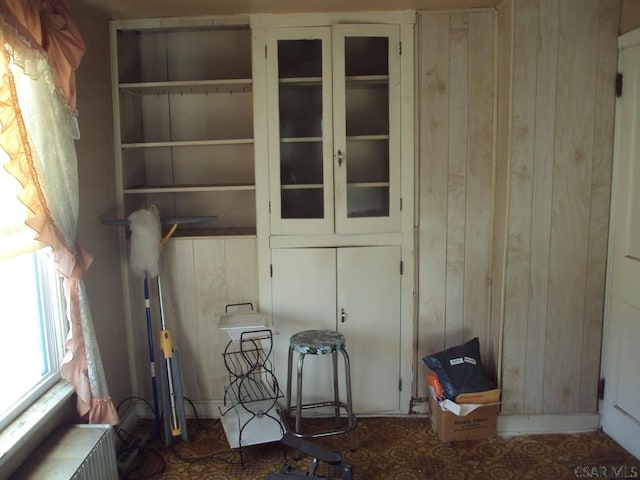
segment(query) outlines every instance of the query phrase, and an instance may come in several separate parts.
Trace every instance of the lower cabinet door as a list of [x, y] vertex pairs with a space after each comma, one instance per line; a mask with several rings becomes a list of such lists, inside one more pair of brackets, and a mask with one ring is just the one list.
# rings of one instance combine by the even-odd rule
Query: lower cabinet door
[[[347, 348], [351, 363], [351, 379], [354, 409], [356, 413], [373, 413], [396, 412], [400, 407], [399, 377], [400, 355], [400, 267], [401, 250], [399, 246], [377, 246], [373, 247], [310, 248], [272, 249], [273, 278], [272, 285], [274, 326], [278, 333], [274, 340], [274, 362], [281, 389], [286, 391], [289, 338], [296, 332], [309, 329], [337, 329], [345, 335]], [[333, 391], [331, 379], [331, 359], [327, 356], [306, 355], [304, 362], [303, 402], [307, 403], [330, 399]], [[340, 389], [343, 399], [345, 384], [343, 360], [340, 354], [339, 363]], [[295, 400], [295, 372], [297, 355], [294, 355], [292, 396]]]
[[399, 246], [337, 248], [337, 294], [338, 328], [346, 337], [347, 350], [351, 359], [351, 378], [354, 408], [358, 413], [378, 413], [396, 411], [400, 408], [399, 374], [400, 370], [400, 272], [401, 250]]

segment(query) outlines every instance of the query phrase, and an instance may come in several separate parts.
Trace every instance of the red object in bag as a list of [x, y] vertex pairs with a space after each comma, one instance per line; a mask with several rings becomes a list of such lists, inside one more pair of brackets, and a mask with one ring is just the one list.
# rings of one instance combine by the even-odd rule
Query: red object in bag
[[426, 377], [427, 386], [428, 386], [430, 390], [432, 395], [437, 401], [441, 401], [445, 399], [443, 389], [439, 380], [436, 374], [427, 374]]

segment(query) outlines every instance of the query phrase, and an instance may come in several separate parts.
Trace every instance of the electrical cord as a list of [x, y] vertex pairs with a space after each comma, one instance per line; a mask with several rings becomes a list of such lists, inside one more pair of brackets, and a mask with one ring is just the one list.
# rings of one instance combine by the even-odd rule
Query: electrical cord
[[[156, 449], [147, 445], [131, 447], [130, 443], [136, 438], [134, 434], [117, 426], [113, 428], [124, 446], [118, 453], [119, 456], [130, 449], [138, 449], [138, 453], [143, 453], [128, 467], [126, 472], [118, 468], [121, 480], [143, 480], [156, 478], [166, 471], [167, 465], [163, 455]], [[167, 448], [180, 460], [186, 462], [215, 461], [231, 465], [243, 465], [245, 451], [236, 452], [229, 450], [220, 450], [207, 455], [199, 456], [189, 456], [180, 451], [179, 443], [172, 443]], [[215, 418], [209, 422], [205, 422], [201, 419], [193, 402], [188, 397], [183, 398], [191, 407], [196, 424], [200, 430], [207, 430], [214, 427], [220, 420]], [[158, 471], [151, 472], [140, 476], [130, 476], [141, 466], [147, 464], [148, 454], [158, 458], [160, 465]], [[155, 412], [150, 403], [142, 397], [136, 396], [130, 396], [122, 400], [116, 407], [117, 412], [127, 401], [139, 400], [143, 402], [151, 412]], [[150, 441], [161, 438], [157, 435], [153, 435]]]
[[[182, 461], [187, 462], [195, 462], [209, 460], [219, 461], [228, 464], [233, 465], [242, 463], [242, 458], [236, 461], [225, 458], [226, 455], [236, 456], [236, 453], [228, 450], [222, 450], [203, 456], [190, 456], [182, 454], [179, 450], [180, 443], [176, 443], [169, 446], [170, 451], [178, 458]], [[192, 408], [193, 414], [197, 424], [201, 430], [206, 430], [211, 428], [219, 422], [219, 419], [214, 419], [209, 424], [204, 426], [197, 412], [197, 410], [193, 402], [189, 399], [185, 397], [184, 400], [188, 402]]]
[[[148, 473], [144, 475], [136, 476], [131, 476], [119, 469], [119, 473], [122, 480], [143, 480], [155, 478], [163, 474], [167, 470], [167, 465], [161, 453], [150, 447], [139, 447], [140, 452], [150, 454], [158, 459], [160, 464], [158, 471]], [[127, 470], [135, 471], [135, 469], [147, 464], [147, 459], [144, 455], [132, 466]]]
[[191, 400], [184, 396], [184, 400], [188, 402], [190, 404], [193, 414], [194, 418], [195, 418], [198, 425], [201, 430], [206, 430], [213, 427], [215, 425], [221, 420], [213, 418], [211, 422], [209, 425], [207, 425], [203, 426], [200, 418], [198, 415], [197, 410], [194, 404]]
[[[129, 476], [122, 468], [118, 467], [120, 478], [124, 480], [141, 480], [154, 478], [166, 471], [166, 463], [161, 454], [152, 448], [145, 446], [131, 446], [131, 442], [135, 439], [135, 435], [120, 427], [117, 426], [113, 428], [124, 446], [118, 453], [118, 458], [127, 452], [135, 449], [139, 452], [145, 452], [156, 456], [160, 461], [160, 468], [157, 472], [153, 472], [142, 476]], [[119, 412], [123, 405], [127, 402], [135, 400], [142, 401], [147, 407], [149, 411], [154, 412], [154, 410], [150, 403], [145, 398], [138, 396], [129, 396], [124, 399], [117, 405], [116, 410]], [[133, 471], [143, 463], [143, 458], [138, 457], [138, 460], [136, 461], [125, 470], [129, 471]], [[150, 438], [158, 438], [156, 434]]]

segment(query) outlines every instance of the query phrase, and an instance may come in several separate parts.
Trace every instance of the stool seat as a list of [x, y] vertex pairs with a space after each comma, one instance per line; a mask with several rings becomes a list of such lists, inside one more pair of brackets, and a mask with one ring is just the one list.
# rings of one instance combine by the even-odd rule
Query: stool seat
[[290, 339], [290, 348], [296, 352], [302, 354], [319, 354], [317, 355], [327, 354], [343, 350], [345, 347], [345, 338], [343, 334], [339, 332], [331, 330], [308, 330], [294, 334]]

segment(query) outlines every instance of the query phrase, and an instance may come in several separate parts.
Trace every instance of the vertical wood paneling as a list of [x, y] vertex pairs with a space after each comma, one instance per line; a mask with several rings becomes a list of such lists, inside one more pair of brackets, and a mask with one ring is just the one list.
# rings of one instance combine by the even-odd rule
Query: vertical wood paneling
[[[184, 395], [198, 403], [216, 402], [223, 400], [224, 386], [228, 381], [228, 373], [224, 366], [222, 354], [228, 341], [227, 335], [219, 329], [219, 318], [227, 304], [245, 302], [251, 302], [257, 306], [258, 286], [256, 238], [175, 238], [166, 243], [162, 253], [162, 280], [166, 322], [174, 341], [174, 347], [179, 351]], [[154, 309], [152, 322], [156, 337], [160, 330], [159, 314]], [[157, 297], [152, 289], [152, 305], [157, 305]], [[157, 349], [156, 358], [161, 361], [160, 353]], [[147, 376], [142, 377], [147, 384]], [[155, 288], [153, 281], [150, 288]], [[162, 368], [157, 364], [156, 369]]]
[[513, 36], [514, 32], [513, 17], [514, 3], [509, 1], [501, 4], [497, 12], [497, 59], [497, 103], [495, 168], [494, 191], [494, 208], [492, 256], [491, 328], [490, 343], [488, 347], [488, 366], [494, 367], [497, 380], [501, 383], [502, 361], [503, 294], [505, 289], [506, 247], [507, 215], [509, 204], [509, 153], [511, 133], [511, 79], [513, 64]]
[[592, 138], [594, 117], [595, 75], [598, 36], [594, 34], [598, 29], [599, 0], [567, 0], [560, 2], [556, 118], [556, 135], [554, 155], [553, 192], [551, 219], [550, 261], [547, 333], [545, 353], [543, 406], [545, 412], [570, 412], [576, 410], [580, 376], [580, 358], [584, 329], [585, 291], [591, 193], [591, 166], [593, 158]]
[[[420, 32], [419, 56], [420, 66], [420, 117], [419, 288], [418, 352], [420, 357], [460, 343], [476, 335], [481, 338], [482, 351], [486, 352], [488, 332], [489, 300], [488, 280], [491, 261], [492, 196], [495, 93], [494, 49], [495, 45], [495, 15], [493, 11], [441, 14], [422, 13], [419, 20]], [[418, 375], [420, 392], [426, 392], [422, 375]]]
[[234, 238], [232, 239], [201, 239], [194, 241], [194, 266], [195, 287], [197, 294], [197, 312], [199, 327], [198, 348], [201, 367], [206, 373], [206, 382], [199, 384], [201, 399], [222, 399], [225, 384], [228, 380], [228, 373], [223, 365], [222, 354], [228, 341], [227, 335], [219, 329], [219, 320], [227, 304], [250, 302], [257, 306], [257, 262], [256, 241], [252, 238]]
[[231, 299], [235, 302], [252, 302], [255, 308], [258, 308], [256, 301], [258, 297], [258, 291], [255, 279], [255, 273], [257, 269], [257, 256], [255, 240], [251, 238], [238, 238], [234, 239], [225, 240], [225, 266], [227, 273], [227, 298]]
[[544, 369], [539, 366], [544, 365], [549, 267], [549, 247], [551, 214], [554, 144], [558, 28], [558, 0], [539, 0], [537, 17], [538, 29], [538, 52], [536, 66], [536, 101], [534, 143], [533, 186], [531, 240], [531, 274], [530, 297], [526, 335], [526, 361], [524, 395], [524, 413], [542, 412], [543, 380]]
[[532, 206], [535, 109], [536, 101], [535, 94], [538, 32], [537, 19], [538, 2], [534, 0], [524, 0], [517, 3], [514, 20], [514, 47], [512, 117], [512, 131], [510, 155], [510, 192], [508, 222], [506, 285], [504, 311], [503, 378], [503, 411], [522, 411], [524, 403], [524, 387], [526, 375], [526, 342], [529, 301]]
[[466, 339], [475, 336], [479, 337], [485, 357], [490, 343], [489, 334], [489, 279], [491, 262], [491, 246], [494, 144], [495, 88], [494, 66], [495, 58], [495, 16], [493, 12], [470, 14], [469, 23], [469, 43], [472, 47], [473, 54], [469, 56], [469, 109], [466, 212], [464, 289], [464, 330]]
[[197, 346], [200, 375], [202, 380], [199, 384], [200, 399], [221, 399], [223, 395], [223, 387], [227, 377], [221, 355], [228, 340], [223, 332], [218, 328], [219, 314], [224, 311], [225, 304], [236, 303], [237, 299], [230, 299], [228, 288], [228, 278], [230, 273], [227, 269], [227, 242], [223, 239], [196, 239], [193, 244], [194, 272], [196, 295], [196, 313], [200, 327], [198, 335], [192, 339]]
[[617, 0], [600, 0], [596, 74], [595, 117], [593, 128], [593, 157], [591, 183], [591, 197], [585, 302], [585, 324], [582, 343], [580, 385], [577, 407], [577, 411], [597, 411], [597, 389], [599, 376], [603, 315], [609, 216], [609, 202], [611, 190], [613, 143], [614, 105], [612, 93], [612, 86], [617, 65], [617, 58], [615, 54], [617, 48], [616, 39], [620, 5]]
[[[444, 345], [445, 323], [446, 250], [447, 230], [447, 172], [449, 137], [448, 93], [449, 67], [449, 16], [445, 14], [419, 15], [420, 40], [419, 77], [419, 196], [419, 295], [417, 340], [419, 357], [438, 351]], [[419, 374], [418, 388], [423, 392], [427, 389]]]
[[468, 146], [469, 86], [469, 13], [451, 14], [449, 21], [449, 38], [450, 60], [448, 76], [449, 80], [449, 144], [447, 198], [446, 286], [446, 303], [445, 346], [450, 347], [459, 344], [463, 341], [463, 328], [465, 321], [464, 299], [465, 295], [465, 243]]
[[[596, 391], [600, 358], [612, 150], [613, 106], [613, 83], [616, 59], [616, 26], [619, 4], [610, 0], [514, 0], [514, 26], [511, 124], [509, 158], [506, 266], [504, 282], [503, 395], [502, 412], [507, 413], [529, 413], [593, 412], [597, 409]], [[499, 169], [497, 193], [502, 177]], [[493, 248], [499, 248], [497, 236]]]
[[[202, 380], [201, 376], [199, 354], [199, 346], [197, 340], [200, 335], [200, 331], [196, 308], [196, 292], [194, 286], [193, 239], [181, 238], [172, 240], [166, 243], [162, 251], [162, 283], [166, 322], [174, 342], [174, 348], [178, 349], [181, 365], [186, 366], [192, 366], [187, 371], [194, 373], [182, 376], [184, 395], [191, 398], [199, 398], [199, 385]], [[156, 321], [153, 328], [160, 323]]]

